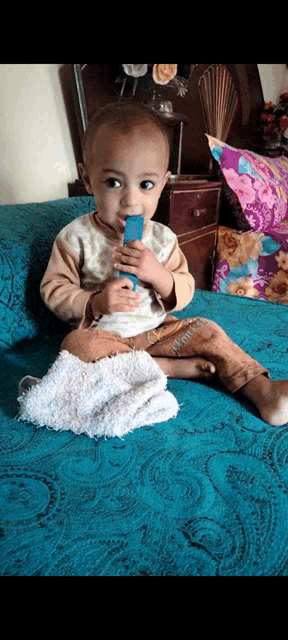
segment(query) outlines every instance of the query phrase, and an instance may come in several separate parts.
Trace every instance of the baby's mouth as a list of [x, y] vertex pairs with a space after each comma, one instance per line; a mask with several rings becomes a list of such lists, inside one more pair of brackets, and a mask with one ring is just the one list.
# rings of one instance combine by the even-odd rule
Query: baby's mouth
[[124, 232], [126, 225], [126, 221], [128, 217], [135, 216], [139, 216], [143, 214], [141, 214], [136, 212], [132, 214], [126, 214], [124, 217], [123, 215], [118, 217], [119, 223]]
[[126, 220], [127, 216], [124, 217], [126, 218], [120, 217], [119, 218], [119, 223], [122, 228], [125, 229], [126, 225]]

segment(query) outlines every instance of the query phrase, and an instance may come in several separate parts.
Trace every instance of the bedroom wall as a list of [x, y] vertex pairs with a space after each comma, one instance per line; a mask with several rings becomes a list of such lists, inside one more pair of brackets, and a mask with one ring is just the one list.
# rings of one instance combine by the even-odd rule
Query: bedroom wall
[[271, 101], [276, 104], [281, 94], [288, 91], [288, 70], [286, 64], [258, 64], [258, 68], [260, 76], [265, 103]]
[[[0, 204], [11, 203], [41, 202], [68, 196], [67, 182], [74, 182], [78, 175], [60, 82], [59, 74], [60, 64], [0, 64]], [[265, 101], [274, 100], [284, 91], [288, 91], [288, 71], [285, 65], [258, 65], [264, 94]]]
[[61, 65], [53, 64], [0, 64], [0, 203], [20, 203], [45, 201], [68, 196], [67, 183], [75, 180], [78, 176], [60, 83], [58, 70]]

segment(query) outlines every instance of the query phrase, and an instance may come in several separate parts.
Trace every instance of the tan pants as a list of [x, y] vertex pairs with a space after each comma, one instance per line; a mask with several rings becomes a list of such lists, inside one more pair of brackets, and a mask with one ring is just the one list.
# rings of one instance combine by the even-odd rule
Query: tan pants
[[232, 394], [248, 382], [260, 374], [269, 375], [266, 369], [246, 353], [228, 337], [222, 328], [213, 321], [198, 317], [179, 320], [172, 316], [167, 316], [165, 323], [153, 330], [142, 333], [131, 338], [122, 338], [104, 330], [95, 330], [85, 329], [72, 331], [63, 340], [60, 350], [66, 350], [85, 362], [93, 362], [104, 357], [137, 350], [146, 350], [151, 356], [168, 357], [191, 357], [200, 356], [214, 363], [216, 367], [218, 376], [222, 383]]

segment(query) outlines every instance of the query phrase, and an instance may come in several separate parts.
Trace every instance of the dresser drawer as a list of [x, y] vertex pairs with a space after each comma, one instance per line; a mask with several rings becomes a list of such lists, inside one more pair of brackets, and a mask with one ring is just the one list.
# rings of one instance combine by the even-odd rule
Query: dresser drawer
[[184, 235], [182, 239], [178, 238], [180, 248], [184, 254], [187, 260], [189, 272], [192, 274], [195, 280], [195, 285], [197, 289], [210, 290], [212, 285], [214, 273], [214, 258], [216, 250], [217, 238], [217, 228], [212, 228], [213, 230], [205, 233], [205, 229], [193, 238], [186, 240], [187, 235]]
[[220, 189], [206, 189], [202, 188], [198, 190], [184, 191], [174, 191], [171, 195], [170, 213], [169, 226], [177, 235], [208, 226], [218, 222], [218, 216]]

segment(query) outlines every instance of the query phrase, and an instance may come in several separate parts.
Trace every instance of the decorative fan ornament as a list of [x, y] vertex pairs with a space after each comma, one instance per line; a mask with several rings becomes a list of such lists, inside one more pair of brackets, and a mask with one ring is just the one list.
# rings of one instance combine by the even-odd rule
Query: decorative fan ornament
[[204, 73], [199, 80], [198, 87], [200, 95], [207, 133], [224, 142], [226, 141], [235, 115], [239, 104], [237, 93], [232, 77], [228, 69], [224, 65], [216, 64], [212, 64]]

